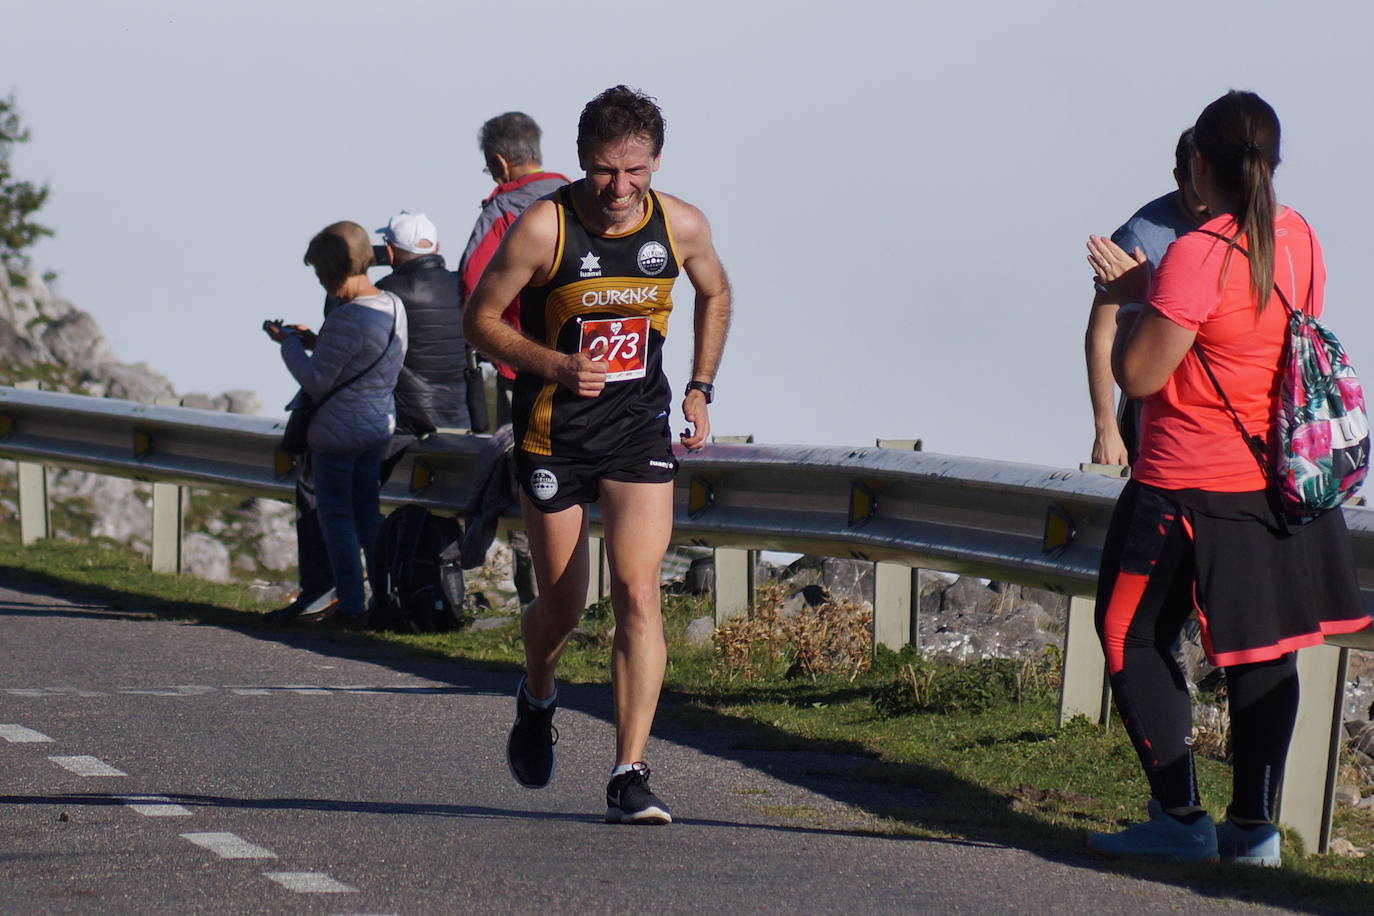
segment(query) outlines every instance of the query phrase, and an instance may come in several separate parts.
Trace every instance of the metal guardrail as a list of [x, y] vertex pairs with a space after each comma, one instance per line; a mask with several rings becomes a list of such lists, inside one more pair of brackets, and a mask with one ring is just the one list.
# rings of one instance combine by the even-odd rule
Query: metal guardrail
[[[1070, 596], [1061, 718], [1081, 713], [1106, 721], [1108, 701], [1101, 651], [1093, 628], [1092, 598], [1103, 539], [1122, 481], [1094, 474], [1009, 462], [886, 449], [715, 444], [681, 457], [674, 497], [674, 541], [716, 548], [716, 619], [746, 612], [752, 599], [752, 551], [766, 549], [855, 558], [875, 562], [874, 641], [896, 648], [912, 642], [919, 596], [914, 570], [922, 567], [1052, 589]], [[28, 519], [47, 513], [40, 465], [53, 465], [154, 482], [154, 567], [174, 570], [179, 564], [180, 487], [198, 487], [290, 500], [295, 478], [295, 466], [277, 447], [284, 421], [0, 386], [0, 456], [20, 462], [21, 517], [26, 539], [46, 529]], [[1302, 835], [1310, 848], [1327, 848], [1348, 648], [1374, 648], [1374, 636], [1364, 633], [1300, 652], [1304, 695], [1279, 816]], [[473, 505], [482, 482], [476, 473], [483, 437], [438, 435], [415, 444], [382, 493], [385, 504], [414, 503], [449, 513]], [[1367, 606], [1374, 606], [1374, 510], [1346, 509]], [[595, 563], [592, 588], [599, 589], [601, 563]], [[158, 512], [159, 495], [172, 508]]]

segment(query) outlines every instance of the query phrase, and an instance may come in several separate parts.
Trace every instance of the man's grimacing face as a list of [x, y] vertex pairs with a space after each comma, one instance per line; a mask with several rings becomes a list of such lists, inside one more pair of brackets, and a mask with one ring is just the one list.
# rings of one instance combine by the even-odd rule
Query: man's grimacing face
[[654, 154], [651, 141], [643, 135], [633, 135], [592, 148], [578, 158], [586, 176], [585, 187], [598, 209], [612, 226], [623, 225], [639, 218], [645, 197], [651, 185], [652, 174], [659, 169], [660, 157]]

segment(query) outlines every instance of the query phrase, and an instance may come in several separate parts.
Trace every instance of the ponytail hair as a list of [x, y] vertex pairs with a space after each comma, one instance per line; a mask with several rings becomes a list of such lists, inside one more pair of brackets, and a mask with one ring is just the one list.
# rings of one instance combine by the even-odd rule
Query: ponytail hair
[[1237, 202], [1236, 234], [1231, 241], [1233, 250], [1242, 234], [1248, 238], [1250, 283], [1258, 311], [1263, 311], [1274, 283], [1275, 220], [1277, 207], [1272, 175], [1280, 162], [1280, 124], [1273, 108], [1255, 93], [1232, 90], [1207, 106], [1199, 117], [1193, 130], [1193, 144], [1210, 167], [1212, 179], [1218, 190]]

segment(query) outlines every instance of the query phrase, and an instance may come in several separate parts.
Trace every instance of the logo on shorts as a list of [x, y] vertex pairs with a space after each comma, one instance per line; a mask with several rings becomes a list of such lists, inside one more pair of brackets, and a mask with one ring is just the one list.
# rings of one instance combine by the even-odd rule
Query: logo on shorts
[[541, 468], [533, 472], [530, 482], [532, 494], [539, 500], [548, 500], [554, 497], [558, 490], [558, 481], [556, 476], [552, 471]]
[[651, 241], [645, 243], [639, 250], [637, 259], [640, 269], [647, 275], [653, 276], [662, 272], [667, 262], [667, 250], [664, 245], [656, 241]]
[[599, 261], [599, 257], [590, 251], [581, 258], [580, 276], [583, 278], [602, 277], [602, 273]]
[[675, 470], [675, 463], [671, 461], [667, 461], [652, 459], [647, 463], [652, 467], [668, 470]]

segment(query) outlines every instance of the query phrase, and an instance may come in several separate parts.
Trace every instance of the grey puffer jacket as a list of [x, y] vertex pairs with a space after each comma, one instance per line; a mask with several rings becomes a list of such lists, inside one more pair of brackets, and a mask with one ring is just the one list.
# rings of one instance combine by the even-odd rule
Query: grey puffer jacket
[[[407, 348], [408, 332], [405, 310], [393, 293], [382, 292], [346, 302], [330, 311], [319, 332], [313, 355], [308, 354], [298, 335], [288, 334], [280, 344], [284, 364], [305, 391], [317, 402], [334, 387], [361, 372], [368, 371], [337, 392], [315, 411], [306, 439], [312, 451], [343, 453], [360, 452], [387, 442], [395, 430], [394, 391]], [[296, 399], [287, 408], [296, 407]], [[395, 335], [390, 334], [395, 321]]]

